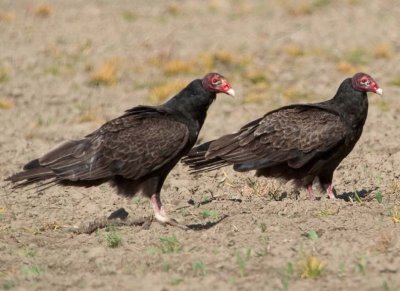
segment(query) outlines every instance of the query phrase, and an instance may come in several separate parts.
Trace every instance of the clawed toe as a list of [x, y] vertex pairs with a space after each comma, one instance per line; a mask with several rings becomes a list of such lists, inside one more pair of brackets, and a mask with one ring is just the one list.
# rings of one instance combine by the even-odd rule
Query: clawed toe
[[180, 228], [184, 230], [188, 230], [188, 227], [185, 225], [183, 225], [176, 221], [176, 220], [165, 215], [163, 215], [159, 213], [155, 213], [155, 217], [157, 221], [164, 225], [168, 225], [166, 224]]

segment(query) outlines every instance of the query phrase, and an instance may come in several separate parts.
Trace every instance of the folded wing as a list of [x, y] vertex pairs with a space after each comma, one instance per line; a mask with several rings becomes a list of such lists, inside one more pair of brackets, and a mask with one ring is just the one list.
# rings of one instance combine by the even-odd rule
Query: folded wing
[[80, 140], [69, 141], [59, 146], [40, 158], [32, 161], [26, 165], [23, 172], [11, 176], [9, 180], [16, 182], [24, 180], [35, 182], [43, 179], [54, 178], [58, 180], [77, 181], [88, 181], [111, 178], [116, 175], [129, 179], [138, 179], [162, 167], [172, 160], [186, 145], [189, 133], [187, 127], [181, 123], [164, 117], [162, 112], [141, 107], [137, 110], [130, 110], [123, 116], [107, 123], [91, 134]]
[[237, 133], [227, 135], [193, 149], [185, 159], [185, 163], [189, 165], [195, 171], [209, 170], [232, 164], [237, 171], [246, 171], [269, 167], [286, 162], [291, 168], [300, 168], [313, 158], [329, 150], [345, 140], [346, 126], [338, 115], [317, 107], [297, 105], [283, 108], [269, 113], [262, 118], [254, 121], [241, 128]]

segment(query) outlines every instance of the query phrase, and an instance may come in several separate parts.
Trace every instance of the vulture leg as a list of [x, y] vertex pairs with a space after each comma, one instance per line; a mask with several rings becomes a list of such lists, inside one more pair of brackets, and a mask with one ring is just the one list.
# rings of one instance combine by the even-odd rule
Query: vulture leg
[[160, 197], [160, 192], [153, 194], [150, 199], [154, 212], [155, 217], [157, 221], [158, 221], [162, 224], [170, 224], [168, 225], [176, 226], [183, 229], [187, 229], [187, 227], [178, 223], [175, 219], [170, 218], [166, 213], [164, 207], [161, 202]]
[[327, 171], [320, 175], [319, 178], [321, 185], [328, 195], [329, 198], [332, 199], [336, 199], [335, 195], [335, 191], [332, 184], [333, 172], [333, 170], [329, 170], [331, 171]]
[[332, 184], [324, 184], [323, 186], [327, 193], [329, 198], [333, 200], [336, 199], [335, 192], [334, 194], [334, 189]]
[[315, 198], [312, 186], [313, 186], [312, 183], [308, 185], [307, 188], [308, 193], [310, 201], [311, 200], [315, 200]]

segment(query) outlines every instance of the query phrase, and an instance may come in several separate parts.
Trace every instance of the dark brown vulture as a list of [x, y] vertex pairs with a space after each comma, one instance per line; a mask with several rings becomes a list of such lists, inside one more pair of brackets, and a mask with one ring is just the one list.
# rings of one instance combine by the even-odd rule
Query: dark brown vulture
[[310, 198], [314, 198], [312, 185], [315, 178], [319, 178], [321, 185], [326, 191], [330, 198], [335, 198], [332, 183], [333, 173], [343, 159], [351, 152], [361, 135], [368, 111], [368, 103], [367, 92], [373, 92], [382, 95], [382, 90], [371, 76], [363, 73], [357, 73], [351, 78], [345, 79], [341, 84], [335, 96], [331, 99], [323, 102], [310, 104], [296, 104], [283, 107], [272, 111], [242, 127], [238, 132], [223, 136], [218, 139], [205, 143], [192, 149], [188, 155], [183, 161], [195, 172], [212, 170], [232, 164], [235, 171], [241, 172], [255, 170], [257, 176], [280, 178], [287, 180], [294, 180], [297, 185], [307, 187]]
[[23, 167], [23, 171], [6, 178], [17, 186], [23, 186], [44, 180], [48, 180], [45, 185], [59, 184], [63, 185], [88, 186], [97, 185], [104, 182], [110, 182], [117, 190], [119, 194], [131, 197], [141, 190], [143, 194], [151, 200], [156, 219], [162, 223], [175, 224], [174, 220], [168, 217], [160, 200], [160, 193], [164, 180], [183, 155], [187, 154], [195, 143], [202, 126], [205, 120], [208, 109], [215, 99], [217, 93], [235, 94], [231, 86], [222, 75], [215, 73], [209, 73], [202, 79], [197, 79], [191, 82], [178, 94], [160, 106], [138, 106], [128, 110], [121, 116], [108, 122], [82, 139], [69, 141], [62, 144], [41, 157], [28, 163]]

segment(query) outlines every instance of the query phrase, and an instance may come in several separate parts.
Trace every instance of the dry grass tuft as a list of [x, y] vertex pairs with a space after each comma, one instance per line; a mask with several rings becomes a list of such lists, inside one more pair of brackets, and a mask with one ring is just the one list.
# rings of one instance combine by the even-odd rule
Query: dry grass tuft
[[321, 0], [299, 1], [293, 1], [289, 3], [289, 1], [285, 0], [282, 3], [285, 10], [290, 14], [296, 16], [302, 16], [309, 15], [313, 13], [318, 9], [328, 6], [331, 2], [331, 0]]
[[388, 192], [394, 194], [400, 193], [400, 182], [399, 180], [395, 180], [397, 181], [394, 181], [390, 184], [388, 188]]
[[262, 179], [248, 178], [245, 180], [245, 184], [240, 190], [241, 195], [247, 197], [254, 196], [265, 197], [269, 197], [277, 201], [281, 200], [282, 190], [282, 186], [280, 182], [276, 180], [272, 179]]
[[257, 104], [261, 104], [265, 102], [266, 98], [265, 93], [249, 93], [248, 95], [247, 93], [243, 100], [243, 103], [246, 104], [252, 103]]
[[394, 223], [400, 223], [400, 209], [395, 206], [391, 211], [391, 217]]
[[291, 44], [285, 47], [285, 51], [289, 56], [294, 57], [300, 57], [305, 55], [305, 51], [304, 50], [300, 45], [295, 44]]
[[102, 85], [109, 86], [114, 85], [117, 81], [117, 73], [119, 61], [117, 58], [112, 58], [108, 60], [107, 60], [92, 74], [90, 79], [90, 83], [96, 85]]
[[47, 222], [49, 223], [44, 223], [40, 226], [36, 228], [32, 231], [34, 235], [40, 234], [47, 231], [52, 231], [62, 229], [62, 226], [57, 222]]
[[313, 256], [309, 256], [299, 263], [298, 267], [301, 278], [318, 278], [322, 276], [324, 271], [325, 265], [318, 257]]
[[391, 44], [389, 43], [381, 43], [377, 45], [376, 45], [374, 49], [374, 57], [379, 58], [385, 59], [389, 59], [393, 57], [394, 51], [394, 50]]
[[177, 60], [170, 60], [163, 66], [163, 70], [165, 74], [171, 76], [181, 74], [193, 73], [195, 65], [193, 61]]
[[394, 238], [392, 234], [385, 232], [383, 233], [381, 233], [376, 242], [371, 248], [371, 250], [376, 251], [382, 253], [387, 253], [392, 245], [393, 245], [393, 240]]
[[246, 55], [240, 54], [225, 50], [221, 50], [219, 51], [202, 53], [191, 58], [185, 59], [173, 59], [170, 54], [162, 54], [148, 59], [147, 63], [155, 67], [160, 68], [165, 75], [169, 76], [173, 76], [181, 74], [192, 74], [197, 73], [201, 74], [205, 72], [225, 70], [232, 70], [243, 75], [245, 75], [248, 68], [248, 65], [252, 63], [252, 58]]
[[309, 15], [313, 12], [312, 7], [310, 4], [306, 3], [301, 3], [296, 5], [287, 6], [286, 9], [288, 12], [290, 14], [294, 16], [300, 16]]
[[253, 85], [257, 85], [257, 87], [261, 86], [263, 90], [264, 89], [268, 89], [269, 88], [271, 83], [267, 76], [267, 74], [262, 71], [258, 70], [247, 70], [244, 76], [245, 78], [246, 79], [250, 81]]
[[252, 62], [252, 58], [246, 55], [242, 55], [238, 54], [225, 50], [219, 50], [221, 51], [203, 53], [199, 55], [197, 59], [201, 60], [200, 61], [199, 66], [203, 68], [204, 71], [208, 71], [213, 70], [219, 67], [222, 67], [232, 69], [236, 69], [242, 71], [248, 65]]
[[300, 90], [296, 88], [293, 87], [289, 87], [282, 92], [283, 96], [288, 102], [292, 103], [301, 101], [308, 100], [310, 101], [315, 99], [315, 94], [311, 93], [312, 92], [307, 92], [304, 90]]
[[6, 98], [6, 97], [4, 98], [0, 98], [0, 109], [6, 110], [10, 109], [14, 107], [14, 102], [10, 98]]
[[166, 10], [168, 14], [176, 16], [177, 15], [181, 14], [182, 12], [181, 5], [176, 2], [172, 2], [167, 5]]
[[105, 120], [102, 115], [98, 110], [88, 109], [90, 110], [83, 111], [77, 118], [77, 122], [80, 123], [94, 122], [100, 124], [105, 122]]
[[157, 86], [156, 86], [150, 90], [149, 98], [151, 102], [155, 103], [159, 103], [165, 100], [169, 97], [171, 97], [180, 91], [186, 86], [187, 82], [183, 80], [177, 80]]
[[315, 216], [318, 217], [324, 217], [336, 215], [339, 213], [340, 207], [335, 208], [335, 207], [325, 205], [324, 207], [319, 210], [315, 212]]
[[366, 65], [371, 59], [371, 55], [368, 51], [363, 48], [357, 48], [346, 51], [345, 53], [344, 53], [341, 59], [351, 64], [356, 65]]
[[208, 9], [208, 11], [212, 13], [215, 13], [219, 11], [223, 8], [221, 2], [222, 1], [214, 0], [208, 0], [208, 5], [207, 3]]
[[223, 64], [231, 64], [235, 63], [236, 56], [231, 52], [222, 50], [223, 51], [218, 51], [214, 53], [213, 57], [215, 62], [219, 62]]
[[0, 9], [0, 22], [5, 22], [9, 23], [14, 21], [16, 17], [16, 16], [15, 12], [9, 11], [1, 11]]
[[242, 76], [242, 78], [250, 83], [249, 92], [245, 96], [242, 103], [253, 103], [260, 104], [269, 99], [266, 95], [267, 90], [271, 88], [271, 83], [266, 74], [262, 71], [255, 69], [253, 70], [247, 70]]
[[358, 67], [348, 62], [344, 61], [341, 61], [336, 64], [336, 69], [340, 72], [341, 72], [345, 74], [352, 75], [358, 72]]
[[52, 7], [50, 5], [46, 4], [42, 4], [38, 6], [34, 9], [34, 15], [38, 17], [45, 18], [50, 16], [52, 12]]

